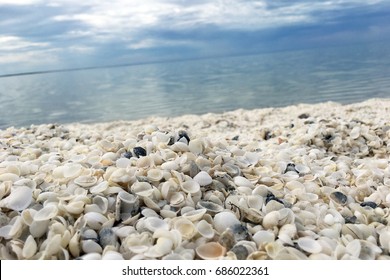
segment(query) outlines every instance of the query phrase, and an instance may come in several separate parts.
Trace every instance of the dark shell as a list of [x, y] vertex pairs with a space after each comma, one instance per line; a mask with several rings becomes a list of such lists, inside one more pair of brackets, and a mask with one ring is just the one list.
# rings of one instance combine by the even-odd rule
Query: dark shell
[[362, 202], [360, 205], [360, 206], [365, 207], [369, 207], [374, 209], [378, 207], [378, 205], [374, 202], [369, 201], [365, 202]]
[[274, 200], [284, 205], [283, 201], [276, 197], [275, 196], [275, 195], [269, 192], [266, 197], [265, 201], [265, 205], [267, 205], [268, 202], [272, 200]]
[[357, 218], [356, 216], [353, 216], [349, 217], [344, 217], [346, 225], [348, 223], [352, 224], [356, 223]]
[[123, 156], [124, 157], [129, 159], [134, 156], [133, 155], [130, 151], [129, 151], [128, 151], [124, 153]]
[[231, 250], [236, 256], [238, 260], [246, 260], [249, 254], [249, 253], [246, 247], [242, 245], [235, 245]]
[[299, 115], [298, 118], [301, 119], [305, 119], [309, 118], [309, 115], [305, 113], [303, 113]]
[[288, 171], [292, 171], [298, 173], [300, 173], [296, 170], [295, 165], [294, 163], [288, 163], [286, 168], [284, 172], [285, 173], [290, 172]]
[[332, 199], [336, 202], [343, 205], [347, 202], [347, 196], [342, 193], [338, 191], [336, 191], [330, 194], [331, 199]]
[[188, 144], [190, 141], [190, 139], [187, 133], [188, 132], [186, 132], [182, 130], [178, 132], [178, 141], [179, 141], [183, 138], [185, 138], [187, 141]]
[[142, 156], [146, 156], [146, 154], [147, 154], [145, 149], [141, 147], [134, 147], [133, 150], [134, 153], [138, 158]]
[[114, 246], [115, 246], [117, 241], [117, 237], [111, 228], [104, 228], [99, 231], [99, 242], [102, 247], [103, 248], [109, 245]]

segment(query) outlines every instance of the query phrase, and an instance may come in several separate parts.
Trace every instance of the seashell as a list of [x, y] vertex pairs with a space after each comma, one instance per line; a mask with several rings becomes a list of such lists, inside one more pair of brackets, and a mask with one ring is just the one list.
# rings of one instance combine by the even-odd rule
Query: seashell
[[74, 178], [80, 175], [82, 171], [82, 165], [77, 163], [71, 163], [73, 164], [68, 164], [64, 165], [62, 170], [63, 174], [63, 177], [68, 178]]
[[114, 232], [111, 228], [102, 228], [99, 232], [98, 237], [99, 235], [99, 242], [102, 248], [104, 248], [107, 246], [114, 246], [115, 248], [117, 241], [117, 237]]
[[264, 247], [267, 254], [271, 259], [275, 259], [280, 253], [284, 248], [282, 244], [281, 243], [277, 241], [272, 241], [274, 242], [269, 242], [269, 243], [264, 246], [266, 247]]
[[223, 211], [224, 211], [224, 207], [216, 203], [209, 201], [204, 201], [202, 200], [198, 202], [196, 206], [199, 209], [206, 209], [206, 212], [212, 216]]
[[111, 251], [107, 251], [102, 257], [101, 259], [104, 260], [124, 260], [123, 256], [119, 252]]
[[300, 248], [305, 251], [312, 254], [320, 253], [322, 249], [322, 248], [319, 242], [309, 237], [302, 237], [298, 239], [297, 243]]
[[384, 230], [379, 233], [379, 240], [381, 247], [389, 252], [390, 250], [390, 231], [388, 230]]
[[200, 191], [200, 185], [197, 181], [193, 180], [188, 180], [181, 184], [181, 188], [185, 193], [189, 193], [192, 194], [196, 193]]
[[177, 161], [172, 160], [170, 161], [169, 161], [162, 163], [160, 167], [161, 167], [162, 170], [166, 170], [169, 171], [173, 170], [177, 170], [179, 169], [179, 165], [175, 162]]
[[134, 195], [124, 191], [122, 191], [118, 193], [116, 203], [116, 209], [115, 218], [117, 221], [121, 219], [121, 220], [125, 220], [133, 216], [138, 213], [139, 209], [139, 200], [138, 196], [134, 196]]
[[200, 220], [196, 225], [196, 228], [200, 235], [208, 239], [212, 239], [213, 238], [215, 233], [213, 228], [211, 224], [210, 224], [204, 220]]
[[237, 218], [232, 212], [228, 212], [227, 211], [218, 213], [214, 216], [214, 227], [218, 233], [221, 233], [230, 227], [230, 228], [234, 226], [235, 225], [241, 225], [240, 221]]
[[182, 236], [180, 232], [174, 229], [172, 230], [167, 230], [160, 228], [153, 233], [153, 238], [157, 238], [164, 237], [171, 239], [173, 243], [173, 247], [178, 249], [181, 244], [182, 240]]
[[135, 182], [130, 188], [132, 193], [142, 197], [148, 197], [152, 195], [154, 191], [152, 186], [149, 183], [145, 182]]
[[143, 226], [145, 229], [151, 232], [154, 232], [158, 229], [163, 229], [167, 230], [169, 229], [169, 225], [163, 220], [159, 218], [155, 217], [147, 217], [144, 221]]
[[33, 218], [34, 220], [39, 222], [41, 221], [45, 221], [53, 218], [57, 215], [58, 211], [57, 205], [51, 204], [49, 204], [44, 207], [35, 214]]
[[13, 173], [3, 173], [5, 174], [0, 174], [0, 181], [4, 182], [6, 181], [10, 181], [14, 182], [18, 180], [19, 180], [20, 177], [17, 175]]
[[93, 212], [89, 212], [84, 215], [84, 218], [86, 222], [89, 227], [95, 230], [100, 230], [102, 227], [104, 223], [108, 222], [108, 218], [103, 215], [99, 213]]
[[195, 154], [199, 154], [203, 153], [203, 144], [201, 140], [199, 139], [193, 139], [188, 143], [188, 147], [189, 151]]
[[338, 204], [345, 205], [347, 201], [347, 196], [340, 192], [338, 191], [336, 191], [330, 194], [330, 198]]
[[195, 250], [198, 257], [204, 260], [216, 260], [221, 258], [225, 255], [226, 251], [226, 248], [220, 245], [219, 243], [215, 242], [208, 242], [197, 247]]
[[258, 195], [248, 195], [247, 198], [246, 197], [248, 207], [251, 208], [258, 210], [260, 210], [262, 207], [264, 202], [263, 197], [262, 197]]
[[195, 181], [201, 186], [206, 186], [212, 183], [212, 179], [210, 175], [206, 172], [205, 171], [201, 171], [192, 179]]
[[189, 240], [193, 237], [194, 237], [197, 232], [196, 228], [192, 222], [188, 219], [183, 217], [178, 217], [174, 222], [173, 227], [179, 232], [183, 238], [184, 239]]
[[103, 252], [102, 248], [99, 244], [94, 241], [90, 239], [86, 240], [84, 240], [80, 242], [81, 244], [81, 249], [82, 249], [84, 253], [97, 253], [101, 254]]
[[85, 203], [83, 202], [85, 201], [72, 201], [65, 205], [64, 204], [60, 202], [60, 203], [58, 206], [59, 209], [73, 215], [77, 215], [81, 214], [84, 210]]
[[108, 208], [108, 202], [107, 198], [100, 196], [95, 196], [92, 200], [92, 204], [88, 205], [85, 206], [85, 213], [90, 212], [97, 212], [103, 214], [104, 214], [107, 212]]
[[89, 189], [89, 192], [93, 194], [97, 194], [105, 192], [108, 188], [109, 187], [109, 183], [106, 181], [104, 181], [98, 184], [99, 185], [94, 186]]
[[109, 181], [115, 183], [120, 184], [127, 183], [131, 181], [132, 177], [126, 170], [127, 169], [119, 168], [114, 170], [109, 178]]
[[162, 170], [158, 169], [149, 169], [147, 173], [147, 176], [150, 181], [154, 182], [158, 182], [163, 178], [164, 174]]
[[131, 161], [132, 163], [131, 159], [130, 161], [131, 153], [125, 153], [124, 157], [122, 158], [117, 159], [116, 162], [116, 167], [121, 169], [125, 169], [129, 167], [130, 165], [131, 167]]
[[246, 187], [252, 189], [253, 189], [254, 186], [253, 185], [248, 179], [242, 176], [238, 176], [234, 177], [234, 182], [237, 186], [242, 187]]
[[8, 225], [4, 226], [0, 228], [0, 237], [2, 237], [6, 239], [9, 239], [18, 238], [22, 232], [23, 226], [23, 219], [19, 216], [14, 216], [16, 217], [12, 218]]
[[25, 259], [29, 259], [33, 257], [36, 253], [38, 248], [37, 244], [33, 236], [29, 235], [26, 240], [23, 247], [22, 255]]
[[159, 258], [171, 252], [173, 245], [173, 243], [171, 239], [165, 237], [161, 237], [157, 239], [156, 244], [143, 254], [147, 257], [155, 258]]
[[43, 236], [47, 231], [49, 224], [50, 220], [36, 221], [34, 220], [29, 227], [30, 234], [35, 238], [39, 238]]
[[4, 207], [16, 211], [20, 211], [25, 209], [31, 204], [32, 200], [32, 191], [33, 190], [28, 187], [24, 186], [22, 186], [15, 188], [11, 189], [11, 193], [0, 201], [0, 207]]
[[79, 259], [84, 260], [100, 260], [102, 259], [101, 254], [97, 253], [87, 253], [89, 254], [84, 254], [84, 255], [79, 257]]
[[273, 211], [269, 213], [268, 213], [264, 216], [262, 224], [265, 229], [272, 229], [279, 224], [280, 217], [280, 213], [277, 211]]
[[0, 200], [4, 197], [10, 194], [12, 185], [13, 184], [9, 181], [5, 182], [4, 182], [0, 184]]
[[97, 181], [97, 178], [93, 176], [89, 176], [85, 175], [84, 176], [80, 176], [75, 179], [74, 178], [74, 183], [82, 187], [87, 188], [91, 187], [95, 185]]
[[197, 210], [192, 210], [187, 212], [183, 214], [182, 213], [182, 217], [184, 217], [191, 221], [191, 222], [195, 222], [201, 220], [204, 215], [207, 211], [206, 209], [195, 209]]
[[264, 248], [264, 246], [268, 243], [275, 241], [275, 235], [274, 233], [269, 231], [262, 230], [257, 232], [252, 236], [254, 242], [255, 242], [259, 249], [260, 248]]
[[177, 192], [172, 194], [169, 199], [169, 202], [172, 207], [181, 207], [185, 205], [186, 201], [186, 197], [184, 193], [182, 192]]
[[266, 204], [265, 208], [265, 212], [268, 213], [269, 213], [273, 211], [277, 211], [284, 208], [284, 204], [279, 202], [280, 201], [275, 200], [271, 200]]

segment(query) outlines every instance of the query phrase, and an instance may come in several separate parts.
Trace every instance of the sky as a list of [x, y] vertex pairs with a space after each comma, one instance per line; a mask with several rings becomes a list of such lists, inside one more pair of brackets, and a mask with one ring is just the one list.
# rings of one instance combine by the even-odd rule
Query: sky
[[240, 55], [286, 50], [373, 42], [390, 39], [390, 0], [331, 0], [327, 1], [309, 0], [264, 0], [260, 1], [238, 0], [112, 0], [0, 0], [0, 75], [39, 71], [112, 65], [146, 63], [156, 61], [177, 60], [219, 56]]

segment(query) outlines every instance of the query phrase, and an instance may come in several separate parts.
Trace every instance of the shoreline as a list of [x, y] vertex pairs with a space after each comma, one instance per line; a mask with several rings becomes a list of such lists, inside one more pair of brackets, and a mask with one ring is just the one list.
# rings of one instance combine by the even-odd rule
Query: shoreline
[[152, 117], [140, 120], [90, 124], [36, 125], [26, 128], [8, 128], [0, 131], [0, 259], [287, 259], [389, 259], [390, 243], [390, 99], [371, 99], [366, 101], [347, 105], [331, 102], [249, 110], [240, 109], [220, 114], [188, 115], [177, 117]]

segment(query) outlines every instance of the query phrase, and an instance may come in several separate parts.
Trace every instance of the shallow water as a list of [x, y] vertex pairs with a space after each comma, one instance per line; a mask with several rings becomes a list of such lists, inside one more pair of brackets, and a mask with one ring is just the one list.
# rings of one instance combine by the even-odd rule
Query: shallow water
[[376, 44], [271, 53], [256, 55], [218, 58], [109, 68], [6, 77], [0, 79], [0, 128], [46, 123], [91, 122], [111, 121], [121, 119], [129, 120], [143, 118], [151, 115], [162, 116], [173, 116], [192, 113], [222, 112], [242, 108], [247, 109], [267, 107], [276, 107], [299, 103], [314, 103], [326, 101], [334, 101], [346, 104], [377, 97], [390, 97], [390, 49], [388, 44], [376, 43]]

